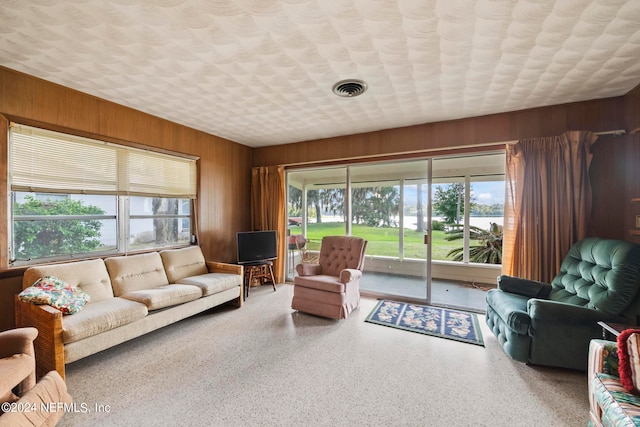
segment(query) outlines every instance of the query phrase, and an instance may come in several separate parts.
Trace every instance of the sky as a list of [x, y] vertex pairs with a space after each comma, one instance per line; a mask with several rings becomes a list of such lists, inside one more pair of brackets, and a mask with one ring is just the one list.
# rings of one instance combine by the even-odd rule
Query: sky
[[503, 204], [505, 197], [505, 183], [501, 180], [496, 182], [477, 182], [471, 184], [473, 195], [475, 198], [475, 203], [491, 205], [496, 204]]

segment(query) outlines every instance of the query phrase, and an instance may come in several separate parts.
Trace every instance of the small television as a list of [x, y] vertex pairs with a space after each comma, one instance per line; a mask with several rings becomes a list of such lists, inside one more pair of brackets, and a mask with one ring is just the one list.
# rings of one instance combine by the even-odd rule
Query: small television
[[275, 230], [268, 230], [270, 231], [237, 232], [237, 260], [238, 264], [249, 264], [253, 263], [258, 264], [265, 261], [273, 260], [277, 258], [277, 239]]

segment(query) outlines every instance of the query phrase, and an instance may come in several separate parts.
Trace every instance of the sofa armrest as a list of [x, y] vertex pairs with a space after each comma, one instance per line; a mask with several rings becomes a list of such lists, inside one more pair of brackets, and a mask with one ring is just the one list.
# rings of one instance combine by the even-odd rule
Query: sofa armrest
[[619, 367], [619, 361], [616, 342], [599, 339], [594, 339], [590, 341], [589, 352], [589, 367], [588, 372], [590, 376], [596, 373], [602, 373], [615, 376], [619, 376], [618, 365]]
[[590, 411], [590, 417], [594, 425], [602, 425], [602, 409], [599, 404], [595, 394], [595, 386], [594, 381], [597, 381], [596, 374], [601, 373], [617, 377], [619, 376], [618, 370], [619, 362], [616, 342], [608, 341], [600, 339], [592, 339], [589, 344], [588, 357], [587, 378], [589, 394], [588, 392]]
[[546, 283], [505, 275], [498, 276], [498, 288], [506, 292], [512, 293], [533, 298], [541, 298], [546, 299], [551, 291], [551, 285]]
[[208, 261], [206, 264], [207, 268], [210, 273], [223, 273], [243, 275], [243, 267], [242, 265], [226, 263], [212, 261]]
[[344, 284], [354, 281], [358, 280], [362, 277], [362, 273], [360, 270], [354, 269], [345, 269], [340, 272], [340, 276], [339, 281]]
[[58, 310], [48, 305], [38, 305], [22, 301], [17, 295], [15, 298], [15, 322], [17, 328], [28, 327], [35, 327], [38, 331], [38, 335], [33, 342], [34, 346], [36, 361], [36, 374], [39, 379], [49, 371], [56, 370], [64, 380], [65, 376], [64, 345], [62, 333], [62, 322], [63, 314]]

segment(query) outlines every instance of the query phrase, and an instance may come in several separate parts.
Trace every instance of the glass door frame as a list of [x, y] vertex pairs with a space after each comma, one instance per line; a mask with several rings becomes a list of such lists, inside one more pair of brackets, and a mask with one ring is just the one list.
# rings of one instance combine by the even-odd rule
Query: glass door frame
[[[398, 255], [368, 255], [364, 267], [370, 266], [370, 271], [383, 274], [393, 273], [395, 268], [408, 270], [395, 270], [401, 272], [400, 276], [411, 276], [424, 284], [424, 289], [414, 283], [408, 283], [410, 291], [405, 293], [397, 288], [375, 285], [365, 289], [361, 288], [362, 293], [373, 297], [399, 299], [417, 303], [474, 310], [463, 302], [459, 304], [447, 297], [443, 298], [440, 292], [442, 284], [438, 280], [434, 287], [433, 278], [434, 272], [438, 278], [443, 267], [440, 263], [434, 266], [433, 256], [438, 256], [440, 261], [441, 246], [433, 247], [433, 208], [435, 188], [434, 182], [449, 177], [462, 179], [465, 189], [469, 189], [475, 175], [484, 175], [486, 167], [485, 163], [473, 164], [474, 173], [469, 174], [462, 172], [468, 170], [455, 164], [456, 159], [498, 154], [499, 149], [472, 153], [453, 153], [449, 155], [441, 155], [346, 164], [318, 165], [307, 167], [293, 167], [287, 170], [287, 202], [290, 203], [290, 193], [292, 186], [302, 190], [302, 199], [294, 201], [296, 210], [292, 217], [301, 215], [303, 224], [299, 230], [307, 236], [307, 221], [315, 222], [310, 212], [317, 207], [308, 205], [306, 186], [309, 185], [310, 190], [335, 187], [338, 182], [345, 187], [343, 210], [339, 213], [345, 221], [343, 232], [351, 236], [354, 229], [358, 232], [353, 218], [355, 205], [353, 190], [360, 187], [367, 188], [370, 176], [371, 187], [390, 185], [399, 187], [400, 199], [398, 213]], [[408, 222], [405, 216], [405, 200], [411, 202], [413, 188], [409, 189], [412, 181], [421, 185], [424, 203], [423, 208], [424, 231], [421, 243], [424, 247], [424, 251], [415, 245], [415, 237], [409, 238], [405, 233], [404, 227]], [[459, 267], [469, 263], [469, 216], [465, 215], [460, 218], [464, 225], [465, 237], [459, 242], [464, 248], [464, 259]], [[471, 191], [465, 191], [463, 203], [465, 213], [470, 211], [471, 199]], [[287, 267], [287, 279], [291, 279], [296, 272]], [[371, 170], [367, 170], [366, 165], [381, 172], [378, 178]], [[291, 173], [302, 173], [293, 181], [289, 179]], [[336, 174], [331, 174], [330, 169], [341, 169], [339, 178]], [[329, 177], [324, 178], [317, 172], [328, 171]], [[406, 212], [410, 219], [412, 215], [410, 204]], [[303, 208], [301, 213], [296, 209], [299, 202]], [[455, 275], [444, 280], [455, 280]], [[410, 162], [418, 165], [412, 168]], [[384, 260], [390, 256], [396, 259]], [[362, 172], [356, 169], [363, 166]], [[294, 212], [287, 209], [287, 221], [289, 212]], [[388, 254], [383, 250], [380, 254]]]
[[426, 249], [425, 270], [426, 304], [431, 306], [433, 293], [432, 288], [432, 204], [433, 190], [432, 186], [433, 178], [433, 157], [430, 157], [426, 159], [427, 161], [427, 206], [426, 210], [427, 214], [425, 243]]

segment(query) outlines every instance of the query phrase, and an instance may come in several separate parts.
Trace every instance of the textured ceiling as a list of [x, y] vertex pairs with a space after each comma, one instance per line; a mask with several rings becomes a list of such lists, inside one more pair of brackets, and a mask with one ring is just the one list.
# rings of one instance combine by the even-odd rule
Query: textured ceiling
[[[222, 137], [256, 147], [446, 120], [625, 94], [640, 83], [640, 0], [515, 0], [511, 1], [413, 0], [233, 0], [1, 0], [0, 5], [0, 65], [48, 80]], [[367, 81], [369, 90], [357, 98], [337, 98], [330, 89], [335, 82], [350, 77]]]

